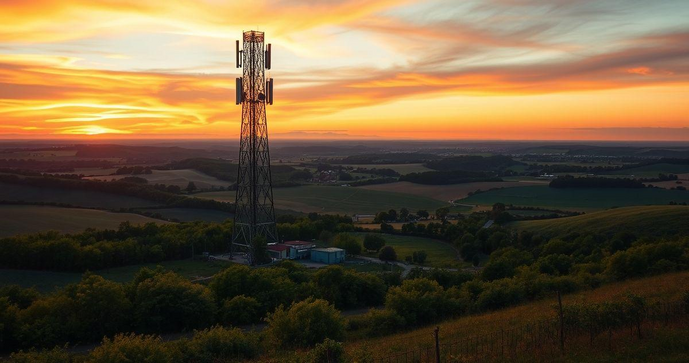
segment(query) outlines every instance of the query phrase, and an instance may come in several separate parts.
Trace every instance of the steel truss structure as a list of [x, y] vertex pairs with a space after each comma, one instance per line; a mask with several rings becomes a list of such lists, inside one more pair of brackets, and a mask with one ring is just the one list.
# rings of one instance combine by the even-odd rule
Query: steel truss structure
[[264, 236], [269, 244], [278, 242], [272, 187], [266, 109], [266, 104], [272, 104], [272, 79], [265, 81], [265, 70], [270, 68], [271, 51], [269, 43], [268, 50], [264, 49], [264, 32], [248, 31], [243, 33], [243, 49], [239, 51], [239, 41], [237, 41], [237, 67], [243, 67], [243, 76], [237, 79], [237, 104], [241, 103], [242, 111], [238, 173], [237, 178], [236, 206], [231, 252], [246, 251], [250, 265], [256, 264], [252, 243], [255, 236]]

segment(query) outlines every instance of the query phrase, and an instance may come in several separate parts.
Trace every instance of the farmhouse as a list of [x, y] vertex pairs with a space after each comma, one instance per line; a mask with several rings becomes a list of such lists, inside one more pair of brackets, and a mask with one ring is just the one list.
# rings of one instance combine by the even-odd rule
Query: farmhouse
[[284, 245], [288, 246], [292, 249], [290, 249], [289, 259], [306, 259], [310, 257], [311, 251], [317, 246], [311, 242], [301, 241], [295, 240], [297, 241], [290, 241], [284, 242]]

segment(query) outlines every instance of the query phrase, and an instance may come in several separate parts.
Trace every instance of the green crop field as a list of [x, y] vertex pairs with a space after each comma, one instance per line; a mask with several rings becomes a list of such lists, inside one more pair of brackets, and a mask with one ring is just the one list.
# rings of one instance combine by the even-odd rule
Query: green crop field
[[[135, 275], [142, 267], [155, 268], [158, 264], [168, 270], [173, 271], [193, 281], [198, 278], [211, 276], [225, 268], [230, 266], [230, 262], [217, 261], [185, 260], [178, 261], [165, 261], [155, 264], [149, 264], [126, 266], [97, 271], [93, 271], [93, 273], [100, 275], [107, 279], [118, 282], [130, 282]], [[24, 270], [0, 270], [0, 285], [17, 284], [24, 287], [36, 287], [39, 291], [46, 292], [54, 291], [57, 288], [80, 281], [82, 274], [78, 273], [42, 271]]]
[[46, 206], [20, 205], [0, 205], [0, 238], [20, 234], [26, 234], [54, 230], [66, 233], [74, 233], [83, 231], [88, 228], [105, 229], [116, 229], [123, 221], [128, 221], [134, 224], [140, 224], [152, 222], [159, 223], [169, 223], [164, 221], [130, 213], [116, 213], [97, 210], [73, 208], [65, 208]]
[[182, 169], [180, 170], [153, 170], [151, 174], [131, 175], [108, 175], [91, 177], [90, 179], [106, 180], [119, 179], [133, 176], [146, 179], [151, 184], [155, 184], [176, 185], [184, 189], [190, 181], [194, 183], [198, 189], [208, 189], [221, 187], [225, 188], [233, 183], [224, 181], [192, 169]]
[[181, 222], [200, 221], [213, 222], [217, 222], [219, 223], [233, 218], [233, 214], [228, 212], [207, 209], [185, 208], [163, 208], [147, 209], [144, 211], [156, 214], [160, 214], [163, 218], [170, 219], [175, 219]]
[[[404, 261], [406, 256], [411, 256], [413, 252], [424, 250], [428, 255], [425, 265], [437, 267], [456, 267], [463, 262], [459, 257], [457, 252], [450, 244], [437, 240], [423, 237], [382, 234], [386, 241], [386, 245], [392, 246], [396, 251], [399, 261]], [[356, 233], [356, 235], [363, 239], [366, 233]], [[367, 255], [376, 258], [378, 254], [372, 253]]]
[[[276, 208], [305, 212], [339, 213], [346, 214], [371, 214], [392, 209], [400, 209], [405, 207], [413, 211], [421, 209], [425, 209], [433, 211], [448, 204], [426, 197], [390, 192], [364, 189], [360, 188], [335, 186], [301, 186], [286, 188], [274, 188], [274, 194]], [[206, 198], [234, 202], [235, 193], [231, 191], [200, 193], [195, 197]]]
[[572, 232], [580, 232], [584, 231], [605, 234], [613, 234], [619, 232], [631, 232], [638, 235], [661, 236], [667, 234], [689, 234], [689, 206], [666, 206], [649, 206], [627, 207], [589, 213], [577, 216], [546, 220], [522, 221], [510, 224], [513, 228], [541, 233], [547, 235], [562, 235]]
[[525, 187], [507, 188], [481, 193], [459, 200], [459, 204], [484, 205], [492, 205], [496, 203], [501, 203], [525, 206], [587, 211], [604, 209], [615, 207], [642, 205], [666, 205], [670, 202], [689, 202], [689, 192], [656, 188], [634, 189], [612, 188], [551, 188], [547, 186], [529, 186]]
[[7, 201], [20, 201], [36, 203], [59, 203], [89, 208], [112, 209], [143, 207], [150, 207], [158, 205], [158, 203], [134, 197], [99, 192], [86, 190], [73, 190], [49, 188], [0, 183], [0, 200]]
[[446, 201], [455, 200], [467, 197], [469, 193], [472, 193], [478, 190], [484, 191], [495, 188], [507, 188], [543, 184], [548, 181], [507, 181], [501, 182], [497, 182], [478, 182], [444, 185], [429, 185], [417, 184], [409, 182], [398, 182], [386, 184], [381, 184], [358, 187], [363, 189], [381, 191], [385, 191], [422, 196], [442, 201]]

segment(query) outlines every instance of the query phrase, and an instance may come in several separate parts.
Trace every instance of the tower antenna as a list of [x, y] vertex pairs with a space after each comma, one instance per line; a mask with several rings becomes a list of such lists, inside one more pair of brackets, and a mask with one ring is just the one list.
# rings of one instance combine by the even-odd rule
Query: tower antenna
[[239, 158], [233, 234], [231, 245], [231, 255], [238, 250], [246, 251], [249, 264], [256, 265], [257, 261], [253, 242], [256, 237], [261, 236], [265, 237], [267, 243], [275, 243], [279, 241], [277, 232], [272, 187], [266, 111], [266, 105], [273, 103], [273, 79], [265, 80], [265, 70], [270, 69], [272, 52], [270, 43], [264, 50], [264, 33], [259, 31], [245, 31], [243, 35], [242, 50], [239, 50], [239, 42], [237, 42], [237, 67], [243, 67], [243, 76], [236, 80], [237, 90], [236, 101], [242, 108]]

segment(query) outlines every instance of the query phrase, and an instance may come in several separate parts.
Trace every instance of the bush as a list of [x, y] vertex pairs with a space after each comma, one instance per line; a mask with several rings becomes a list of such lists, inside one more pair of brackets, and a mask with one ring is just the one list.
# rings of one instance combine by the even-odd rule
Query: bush
[[257, 336], [252, 333], [244, 333], [241, 329], [237, 328], [228, 329], [218, 326], [216, 326], [208, 329], [196, 332], [192, 338], [181, 342], [180, 347], [185, 362], [201, 362], [236, 361], [256, 358], [259, 353], [259, 341]]
[[385, 246], [386, 241], [383, 237], [377, 234], [367, 234], [364, 239], [364, 240], [363, 244], [365, 249], [369, 251], [374, 251], [378, 252], [381, 248]]
[[208, 326], [213, 322], [216, 306], [212, 295], [205, 287], [191, 282], [171, 272], [167, 272], [143, 281], [136, 287], [135, 308], [135, 316], [141, 331], [153, 331], [157, 332], [176, 331], [187, 329], [200, 328]]
[[518, 304], [525, 300], [524, 288], [522, 284], [518, 283], [513, 279], [505, 279], [503, 280], [495, 281], [485, 285], [485, 289], [479, 294], [477, 301], [477, 308], [483, 311], [493, 310]]
[[281, 306], [266, 318], [268, 325], [268, 334], [274, 338], [280, 347], [309, 347], [322, 342], [326, 338], [341, 340], [344, 335], [344, 321], [337, 310], [325, 300], [309, 299], [293, 304], [286, 310]]
[[372, 309], [364, 315], [350, 318], [350, 329], [355, 330], [361, 330], [364, 336], [369, 337], [374, 337], [392, 334], [404, 328], [406, 324], [405, 319], [394, 311], [389, 309]]
[[38, 352], [34, 351], [25, 352], [21, 351], [10, 355], [10, 362], [15, 363], [56, 363], [54, 362], [67, 363], [76, 362], [75, 356], [69, 353], [64, 348], [56, 347], [51, 350], [46, 350]]
[[130, 335], [119, 334], [112, 339], [104, 338], [102, 344], [93, 350], [86, 362], [93, 363], [111, 363], [134, 362], [160, 363], [181, 362], [180, 352], [169, 345], [165, 345], [160, 337], [144, 335], [128, 334]]
[[379, 259], [382, 261], [395, 261], [397, 260], [397, 256], [396, 252], [392, 246], [384, 246], [380, 251], [379, 255]]
[[233, 299], [225, 300], [221, 309], [221, 319], [224, 325], [244, 325], [259, 322], [262, 316], [260, 304], [254, 297], [247, 297], [243, 295], [239, 295], [232, 298]]
[[381, 305], [384, 301], [386, 287], [382, 279], [374, 275], [364, 273], [360, 273], [338, 266], [330, 266], [316, 272], [313, 278], [313, 282], [321, 297], [332, 303], [339, 308], [351, 308]]
[[425, 251], [421, 250], [422, 251], [417, 251], [413, 252], [412, 258], [413, 262], [417, 263], [418, 264], [422, 264], [426, 261], [427, 257], [427, 253]]
[[436, 282], [428, 279], [420, 278], [421, 279], [405, 280], [400, 287], [394, 287], [390, 288], [386, 297], [385, 307], [403, 317], [409, 325], [414, 325], [436, 321], [439, 318], [443, 317], [447, 311], [448, 307], [443, 288]]
[[306, 361], [310, 363], [343, 363], [347, 361], [345, 351], [342, 344], [331, 339], [327, 338], [322, 342], [318, 344], [308, 352]]

